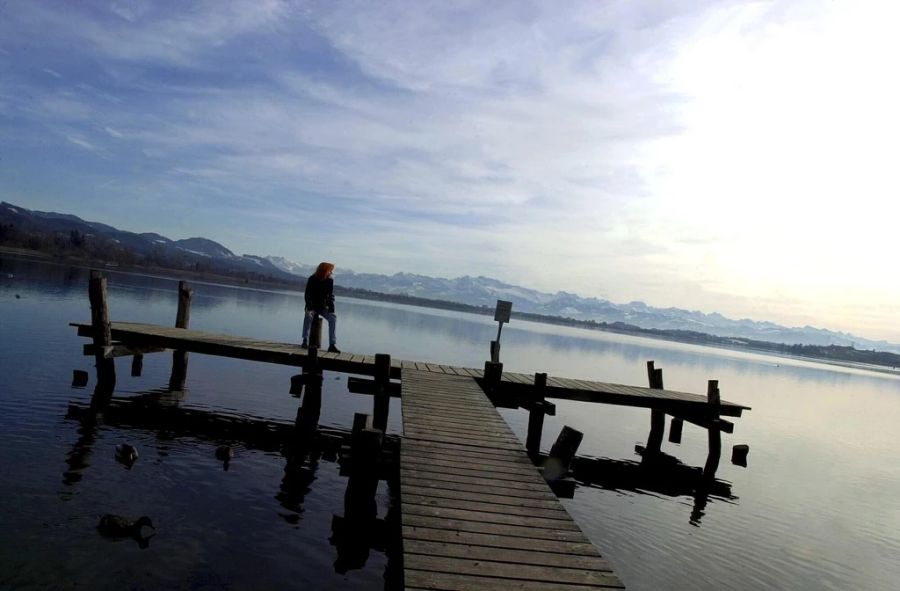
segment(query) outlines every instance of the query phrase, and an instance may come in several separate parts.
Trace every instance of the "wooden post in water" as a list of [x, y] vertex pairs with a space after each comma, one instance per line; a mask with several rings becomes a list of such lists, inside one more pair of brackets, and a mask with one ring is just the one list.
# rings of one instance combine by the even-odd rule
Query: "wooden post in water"
[[[169, 384], [169, 389], [175, 391], [183, 390], [185, 384], [188, 361], [188, 352], [181, 350], [175, 350], [173, 353], [173, 361]], [[186, 281], [180, 281], [178, 289], [178, 305], [175, 324], [176, 328], [187, 329], [189, 325], [191, 304], [193, 292], [187, 285]]]
[[311, 326], [309, 341], [309, 348], [321, 348], [322, 320], [321, 316], [316, 313], [313, 318]]
[[683, 426], [683, 419], [675, 417], [673, 417], [670, 422], [670, 427], [668, 440], [672, 443], [679, 444], [681, 443], [682, 434]]
[[[661, 450], [661, 445], [665, 429], [665, 412], [657, 409], [651, 409], [651, 429], [648, 438], [646, 451], [649, 453], [659, 453]], [[647, 368], [649, 383], [649, 387], [653, 389], [663, 389], [663, 380], [662, 369], [654, 367], [655, 361], [647, 361]]]
[[111, 394], [115, 387], [116, 381], [114, 358], [105, 356], [112, 342], [107, 299], [107, 282], [100, 272], [94, 269], [90, 273], [89, 288], [89, 298], [90, 302], [93, 333], [93, 341], [96, 351], [95, 355], [97, 375], [97, 392]]
[[[708, 481], [713, 480], [720, 461], [721, 449], [721, 430], [717, 427], [711, 425], [708, 429], [709, 454], [703, 472], [703, 477]], [[720, 395], [718, 384], [718, 380], [709, 380], [707, 393], [709, 405], [709, 416], [711, 420], [719, 418]]]
[[559, 435], [556, 441], [551, 448], [548, 458], [544, 465], [543, 477], [548, 481], [555, 481], [566, 476], [570, 465], [575, 456], [583, 438], [583, 433], [568, 426], [564, 426]]
[[484, 365], [484, 381], [487, 388], [488, 392], [494, 392], [499, 385], [502, 377], [503, 364], [499, 362], [486, 361]]
[[390, 395], [389, 388], [390, 380], [391, 358], [389, 354], [375, 354], [375, 388], [373, 414], [373, 422], [374, 428], [386, 433], [390, 406]]
[[526, 450], [533, 461], [539, 456], [545, 412], [543, 403], [547, 381], [547, 373], [535, 373], [534, 380], [534, 400], [529, 412], [529, 417], [526, 444]]

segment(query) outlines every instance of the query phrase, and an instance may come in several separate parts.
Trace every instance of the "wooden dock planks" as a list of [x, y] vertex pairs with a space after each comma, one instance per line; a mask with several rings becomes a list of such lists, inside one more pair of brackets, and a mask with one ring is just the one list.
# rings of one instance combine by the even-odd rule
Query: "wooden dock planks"
[[526, 456], [522, 446], [472, 377], [409, 369], [404, 365], [401, 393], [404, 432], [400, 461], [402, 526], [405, 588], [410, 590], [437, 589], [450, 591], [523, 589], [539, 591], [603, 589], [624, 587], [606, 562], [573, 521]]

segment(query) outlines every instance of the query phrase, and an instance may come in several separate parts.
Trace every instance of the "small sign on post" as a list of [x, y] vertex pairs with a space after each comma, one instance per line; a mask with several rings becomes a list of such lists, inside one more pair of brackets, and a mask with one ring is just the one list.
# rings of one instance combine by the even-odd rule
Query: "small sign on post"
[[497, 300], [494, 320], [498, 322], [498, 328], [497, 339], [491, 342], [491, 361], [495, 363], [499, 363], [500, 339], [503, 323], [508, 323], [510, 320], [512, 305], [512, 301]]
[[[510, 301], [498, 300], [496, 304], [495, 315], [494, 320], [502, 323], [506, 322], [507, 324], [510, 320], [512, 305]], [[499, 341], [499, 334], [498, 339]]]

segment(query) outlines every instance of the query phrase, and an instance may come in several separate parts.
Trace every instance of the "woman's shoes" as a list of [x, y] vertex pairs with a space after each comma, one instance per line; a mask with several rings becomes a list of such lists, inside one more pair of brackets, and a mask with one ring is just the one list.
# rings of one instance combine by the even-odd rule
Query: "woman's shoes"
[[330, 353], [341, 353], [341, 351], [333, 344], [329, 346], [328, 351]]

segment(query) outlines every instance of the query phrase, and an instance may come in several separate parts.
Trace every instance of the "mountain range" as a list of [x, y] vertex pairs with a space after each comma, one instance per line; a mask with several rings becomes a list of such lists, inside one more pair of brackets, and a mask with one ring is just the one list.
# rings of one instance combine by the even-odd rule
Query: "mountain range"
[[[731, 319], [717, 313], [708, 313], [677, 308], [656, 308], [639, 301], [622, 304], [562, 291], [548, 293], [482, 276], [466, 276], [449, 279], [408, 273], [388, 275], [356, 272], [342, 268], [334, 280], [338, 286], [381, 293], [491, 307], [500, 299], [513, 301], [513, 311], [610, 323], [620, 322], [648, 329], [687, 330], [719, 336], [792, 344], [852, 346], [856, 348], [900, 353], [900, 345], [810, 326], [787, 327], [770, 322], [745, 319]], [[0, 239], [15, 231], [22, 235], [55, 236], [56, 242], [85, 240], [106, 242], [106, 251], [119, 250], [127, 262], [142, 264], [164, 261], [165, 265], [194, 271], [235, 274], [254, 279], [272, 278], [278, 281], [294, 283], [312, 273], [316, 266], [275, 256], [238, 255], [215, 241], [200, 237], [176, 240], [154, 233], [135, 233], [121, 230], [102, 223], [86, 221], [74, 215], [31, 210], [2, 201], [0, 205]]]

